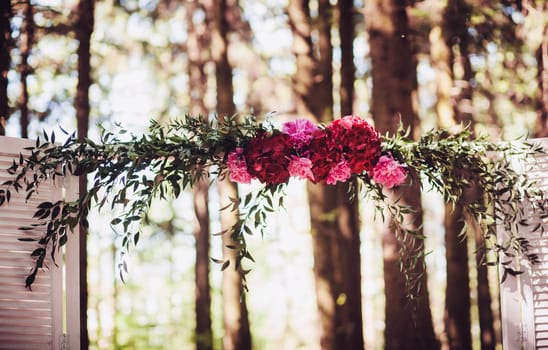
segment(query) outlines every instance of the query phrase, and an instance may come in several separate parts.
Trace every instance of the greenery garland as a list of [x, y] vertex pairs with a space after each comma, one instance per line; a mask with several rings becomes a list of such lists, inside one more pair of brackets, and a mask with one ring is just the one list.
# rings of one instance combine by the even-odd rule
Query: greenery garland
[[[147, 133], [124, 140], [117, 136], [127, 132], [118, 124], [116, 132], [102, 130], [99, 144], [89, 139], [81, 141], [61, 129], [68, 136], [63, 145], [55, 144], [55, 133], [45, 134], [42, 141], [38, 138], [34, 147], [29, 147], [30, 155], [21, 155], [7, 170], [14, 178], [3, 183], [0, 189], [0, 205], [9, 202], [12, 191], [25, 191], [27, 200], [38, 191], [40, 183], [61, 176], [91, 176], [89, 190], [74, 201], [42, 202], [33, 215], [40, 221], [31, 227], [21, 227], [23, 231], [42, 227], [44, 231], [40, 239], [24, 237], [19, 240], [34, 242], [39, 246], [31, 253], [37, 262], [24, 282], [30, 289], [49, 252], [54, 260], [54, 253], [66, 243], [70, 232], [80, 223], [87, 227], [86, 215], [94, 204], [100, 209], [121, 207], [123, 213], [110, 222], [123, 232], [122, 248], [125, 253], [139, 241], [141, 223], [154, 198], [174, 198], [202, 178], [248, 182], [257, 179], [265, 185], [239, 198], [231, 198], [231, 209], [239, 208], [239, 218], [235, 225], [222, 234], [230, 234], [236, 251], [236, 269], [242, 269], [242, 260], [254, 260], [246, 244], [246, 235], [262, 231], [266, 224], [267, 214], [283, 206], [284, 188], [291, 176], [329, 184], [355, 179], [358, 185], [349, 196], [360, 194], [374, 201], [383, 219], [389, 217], [399, 240], [413, 244], [401, 244], [401, 263], [410, 297], [416, 295], [418, 276], [412, 273], [417, 262], [423, 236], [405, 224], [405, 216], [414, 209], [388, 199], [392, 187], [405, 186], [413, 179], [421, 178], [447, 202], [464, 204], [465, 215], [482, 229], [486, 249], [494, 252], [489, 264], [501, 264], [507, 276], [520, 274], [506, 260], [520, 255], [535, 263], [537, 256], [528, 252], [528, 241], [518, 234], [519, 226], [528, 225], [525, 213], [515, 204], [527, 199], [543, 218], [548, 216], [543, 195], [528, 178], [511, 167], [512, 157], [519, 156], [528, 159], [543, 151], [540, 146], [527, 142], [495, 143], [482, 136], [475, 138], [467, 129], [452, 134], [446, 130], [432, 130], [417, 141], [412, 141], [402, 129], [394, 137], [382, 136], [364, 120], [355, 116], [344, 117], [326, 126], [314, 126], [310, 122], [299, 120], [284, 124], [281, 131], [268, 122], [261, 122], [252, 116], [242, 118], [230, 117], [208, 121], [204, 118], [188, 116], [163, 126], [153, 120]], [[480, 187], [483, 200], [467, 203], [461, 201], [466, 190], [474, 186]], [[496, 223], [511, 233], [507, 242], [496, 242]], [[227, 268], [231, 262], [212, 259]], [[121, 277], [126, 264], [122, 261], [120, 271]], [[540, 224], [533, 230], [543, 231]]]

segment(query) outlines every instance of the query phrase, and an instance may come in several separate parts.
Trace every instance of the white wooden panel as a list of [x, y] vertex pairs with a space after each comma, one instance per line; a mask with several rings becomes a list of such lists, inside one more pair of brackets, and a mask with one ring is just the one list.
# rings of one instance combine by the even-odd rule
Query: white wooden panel
[[[541, 236], [540, 231], [532, 232], [532, 228], [539, 224], [548, 232], [548, 219], [542, 219], [535, 213], [531, 209], [530, 203], [519, 203], [525, 211], [529, 226], [520, 226], [519, 236], [526, 237], [531, 246], [529, 252], [538, 255], [540, 263], [532, 264], [524, 259], [514, 259], [510, 266], [515, 270], [524, 272], [516, 277], [508, 276], [501, 286], [501, 308], [503, 343], [504, 349], [548, 349], [548, 233]], [[529, 178], [535, 181], [538, 187], [548, 196], [548, 154], [539, 154], [536, 158], [514, 163], [516, 170], [526, 172]], [[500, 242], [504, 242], [509, 237], [510, 233], [504, 231], [499, 224], [497, 235]], [[548, 139], [537, 139], [528, 141], [542, 144], [544, 148], [548, 151]], [[509, 261], [508, 257], [501, 256], [502, 261]]]
[[[38, 193], [26, 202], [24, 193], [11, 192], [11, 202], [0, 207], [0, 349], [79, 349], [79, 321], [78, 290], [78, 241], [77, 232], [69, 237], [67, 251], [61, 250], [56, 260], [58, 267], [50, 261], [49, 255], [46, 263], [50, 268], [39, 271], [31, 291], [25, 288], [25, 279], [34, 264], [34, 260], [29, 254], [38, 247], [36, 242], [20, 242], [18, 237], [41, 237], [41, 230], [22, 231], [17, 228], [37, 222], [32, 218], [38, 204], [44, 201], [56, 201], [67, 195], [74, 198], [77, 187], [77, 178], [71, 178], [61, 183], [41, 183]], [[26, 153], [22, 148], [34, 145], [34, 141], [5, 137], [0, 137], [0, 184], [13, 177], [5, 171], [12, 163], [12, 159], [18, 159], [20, 152]], [[73, 332], [68, 339], [78, 339], [69, 345], [63, 341], [67, 332]], [[67, 272], [61, 267], [64, 260], [72, 260]], [[66, 284], [68, 289], [64, 290], [64, 281], [67, 275], [70, 279]], [[68, 192], [62, 188], [68, 188]]]

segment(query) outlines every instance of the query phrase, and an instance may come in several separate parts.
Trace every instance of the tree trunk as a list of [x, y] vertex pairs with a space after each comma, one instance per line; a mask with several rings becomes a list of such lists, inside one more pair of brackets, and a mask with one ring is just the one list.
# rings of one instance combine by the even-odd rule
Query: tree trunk
[[[75, 26], [75, 32], [79, 45], [77, 50], [78, 60], [77, 66], [78, 72], [78, 78], [76, 95], [75, 100], [75, 106], [77, 121], [78, 139], [82, 140], [86, 138], [88, 133], [90, 112], [89, 91], [92, 82], [91, 77], [91, 65], [90, 61], [91, 55], [90, 48], [91, 36], [93, 32], [94, 22], [94, 14], [95, 0], [80, 0], [76, 9], [77, 19]], [[89, 339], [87, 329], [87, 310], [88, 302], [87, 279], [87, 229], [84, 225], [80, 225], [80, 262], [79, 266], [80, 272], [80, 340], [82, 349], [88, 349], [89, 345]], [[80, 176], [79, 191], [81, 195], [87, 191], [87, 180], [85, 176]]]
[[196, 219], [196, 225], [194, 231], [196, 250], [195, 279], [196, 279], [195, 299], [196, 315], [196, 328], [195, 332], [196, 338], [196, 350], [208, 350], [213, 349], [213, 340], [211, 324], [211, 304], [209, 274], [209, 237], [210, 233], [209, 226], [208, 197], [209, 184], [207, 179], [202, 179], [194, 185], [194, 208]]
[[484, 254], [484, 240], [482, 231], [478, 228], [474, 229], [476, 252], [477, 279], [478, 281], [477, 297], [480, 331], [481, 350], [494, 350], [497, 344], [494, 326], [494, 319], [491, 294], [489, 285], [488, 272], [488, 268], [485, 263]]
[[363, 349], [363, 339], [361, 305], [361, 271], [358, 263], [360, 258], [359, 251], [359, 222], [354, 203], [348, 200], [347, 184], [333, 186], [309, 183], [308, 187], [311, 221], [314, 261], [314, 271], [316, 283], [317, 301], [322, 332], [320, 341], [322, 349]]
[[18, 103], [20, 114], [20, 120], [21, 138], [28, 138], [29, 114], [29, 97], [27, 77], [28, 78], [32, 71], [29, 61], [30, 54], [33, 46], [35, 26], [34, 19], [34, 12], [33, 5], [29, 2], [25, 2], [21, 4], [24, 17], [21, 33], [20, 56], [21, 54], [20, 73], [21, 91]]
[[[446, 272], [447, 280], [444, 319], [445, 331], [450, 349], [466, 349], [471, 346], [470, 327], [471, 323], [470, 316], [470, 296], [467, 241], [465, 236], [461, 236], [464, 225], [464, 220], [462, 203], [445, 204], [445, 217], [444, 221], [446, 254]], [[453, 128], [457, 126], [456, 116], [457, 112], [456, 102], [451, 95], [455, 87], [453, 70], [454, 58], [450, 44], [452, 35], [447, 34], [457, 29], [447, 28], [448, 23], [444, 20], [441, 26], [435, 26], [430, 33], [431, 61], [436, 70], [436, 93], [437, 97], [436, 106], [438, 125], [443, 128]]]
[[293, 36], [293, 44], [292, 48], [296, 61], [297, 70], [292, 79], [292, 86], [296, 101], [296, 107], [299, 117], [315, 120], [323, 116], [320, 114], [316, 114], [314, 108], [314, 100], [313, 91], [316, 89], [315, 84], [316, 66], [311, 37], [312, 33], [311, 22], [307, 0], [290, 0], [288, 6], [289, 24], [291, 28]]
[[339, 32], [341, 56], [341, 73], [340, 94], [341, 116], [349, 115], [353, 113], [354, 92], [355, 72], [353, 49], [353, 42], [355, 37], [354, 20], [354, 13], [353, 0], [340, 0], [337, 2], [339, 14], [339, 19], [338, 23], [339, 27]]
[[[194, 198], [195, 225], [194, 232], [196, 251], [195, 276], [196, 283], [195, 298], [195, 308], [196, 326], [195, 333], [197, 350], [213, 350], [213, 340], [211, 322], [211, 297], [209, 275], [210, 270], [209, 261], [209, 244], [210, 231], [209, 224], [210, 220], [208, 203], [209, 179], [203, 178], [196, 183], [193, 190]], [[191, 101], [191, 113], [196, 117], [200, 115], [205, 117], [207, 112], [204, 102], [204, 98], [207, 88], [207, 79], [204, 69], [206, 58], [206, 47], [204, 41], [204, 34], [208, 31], [204, 30], [205, 23], [194, 24], [192, 16], [199, 6], [197, 2], [189, 2], [185, 4], [187, 16], [188, 36], [187, 44], [189, 85]]]
[[[538, 84], [537, 113], [537, 126], [535, 134], [536, 137], [548, 137], [548, 25], [545, 25], [542, 40], [536, 52], [537, 64], [537, 80]], [[548, 16], [548, 5], [545, 1], [544, 8], [540, 9], [544, 14], [546, 16]]]
[[445, 311], [444, 315], [445, 329], [450, 349], [471, 349], [471, 336], [470, 329], [471, 325], [470, 314], [470, 294], [468, 260], [467, 235], [460, 236], [464, 225], [463, 207], [461, 203], [457, 203], [452, 210], [452, 205], [446, 205], [445, 221], [446, 269], [446, 274], [447, 278]]
[[[314, 271], [321, 332], [320, 341], [321, 349], [363, 349], [363, 338], [361, 310], [361, 277], [359, 247], [359, 223], [356, 203], [348, 201], [347, 184], [340, 184], [336, 186], [308, 183], [314, 262]], [[333, 118], [332, 48], [330, 34], [332, 21], [331, 14], [332, 9], [328, 1], [322, 0], [318, 2], [317, 32], [318, 36], [318, 48], [313, 47], [311, 38], [313, 30], [307, 1], [290, 1], [288, 8], [289, 19], [294, 38], [293, 49], [297, 63], [297, 70], [293, 82], [293, 89], [296, 96], [297, 111], [300, 116], [309, 118], [317, 122], [330, 122]], [[314, 56], [316, 49], [320, 57]]]
[[[245, 296], [242, 292], [242, 279], [241, 270], [236, 268], [234, 257], [235, 250], [226, 246], [237, 245], [228, 233], [223, 235], [223, 260], [231, 260], [230, 267], [223, 271], [223, 282], [222, 286], [224, 314], [224, 327], [223, 350], [246, 350], [251, 349], [251, 338]], [[227, 51], [228, 45], [228, 23], [225, 16], [227, 4], [226, 0], [215, 0], [210, 4], [211, 8], [207, 8], [206, 12], [212, 17], [210, 22], [211, 44], [212, 55], [216, 65], [217, 111], [219, 118], [233, 115], [236, 111], [233, 99], [232, 69], [229, 63]], [[230, 199], [238, 197], [237, 185], [227, 179], [218, 183], [222, 206]], [[223, 230], [230, 228], [238, 221], [238, 211], [230, 211], [226, 209], [221, 212], [221, 225]]]
[[0, 137], [6, 134], [5, 130], [8, 117], [9, 117], [9, 103], [7, 91], [8, 83], [8, 74], [11, 62], [11, 29], [10, 22], [12, 17], [11, 4], [10, 0], [0, 0]]
[[[407, 16], [405, 6], [406, 2], [402, 0], [374, 0], [366, 2], [367, 28], [369, 34], [373, 84], [372, 97], [372, 111], [376, 126], [382, 134], [388, 133], [395, 134], [401, 121], [405, 127], [410, 127], [412, 136], [417, 138], [419, 134], [418, 119], [416, 111], [416, 61], [411, 49]], [[421, 276], [418, 280], [420, 293], [410, 306], [405, 281], [400, 268], [400, 259], [399, 252], [402, 244], [407, 244], [407, 250], [422, 254], [424, 250], [423, 243], [418, 241], [400, 242], [388, 222], [383, 231], [384, 271], [386, 302], [385, 313], [385, 349], [435, 349], [439, 348], [433, 329], [427, 286], [426, 270], [424, 264], [424, 256], [419, 255], [415, 270], [409, 271], [412, 275]], [[415, 211], [406, 218], [406, 223], [413, 228], [420, 228], [422, 223], [422, 211], [419, 181], [412, 181], [413, 186], [406, 186], [393, 191], [387, 191], [387, 195], [392, 199], [401, 198], [400, 203], [411, 206]]]
[[[472, 347], [471, 331], [469, 271], [468, 266], [468, 253], [466, 237], [458, 236], [462, 231], [464, 223], [464, 217], [463, 206], [470, 203], [483, 201], [481, 191], [476, 188], [470, 188], [455, 206], [455, 211], [451, 210], [452, 206], [446, 205], [446, 246], [447, 268], [447, 284], [445, 314], [445, 328], [450, 349], [467, 349]], [[471, 10], [467, 4], [460, 0], [450, 0], [445, 8], [442, 25], [443, 39], [440, 45], [444, 45], [449, 55], [443, 58], [450, 69], [450, 76], [451, 82], [449, 86], [444, 85], [447, 96], [453, 90], [451, 125], [446, 126], [466, 125], [470, 127], [473, 133], [474, 123], [472, 108], [472, 92], [471, 81], [473, 77], [473, 73], [468, 55], [470, 42], [469, 35], [467, 31], [467, 23]], [[492, 314], [486, 266], [478, 262], [477, 266], [478, 294], [478, 311], [480, 315], [480, 323], [482, 348], [490, 348], [494, 346], [494, 332], [493, 323], [488, 321], [493, 319]], [[481, 248], [477, 247], [477, 261], [482, 253]], [[479, 232], [470, 231], [475, 237]], [[471, 229], [477, 230], [476, 226]]]
[[[359, 203], [357, 199], [352, 201], [348, 200], [348, 188], [344, 185], [338, 185], [337, 190], [339, 209], [338, 225], [341, 234], [340, 238], [343, 254], [342, 261], [346, 261], [347, 266], [341, 268], [345, 281], [344, 289], [340, 292], [347, 296], [346, 306], [342, 308], [344, 322], [352, 327], [344, 344], [355, 349], [363, 349], [364, 343], [362, 308], [362, 289], [360, 243]], [[355, 38], [354, 21], [354, 8], [352, 0], [338, 0], [339, 18], [339, 34], [341, 54], [341, 73], [340, 94], [341, 116], [353, 114], [355, 72], [353, 49], [353, 42]], [[352, 179], [354, 187], [357, 182]]]

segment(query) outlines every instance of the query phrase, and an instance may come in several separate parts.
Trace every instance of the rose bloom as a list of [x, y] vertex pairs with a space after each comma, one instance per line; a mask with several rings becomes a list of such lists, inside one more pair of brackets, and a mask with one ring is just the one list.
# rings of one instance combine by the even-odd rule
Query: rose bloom
[[394, 159], [391, 154], [387, 154], [380, 157], [372, 172], [372, 179], [377, 183], [381, 184], [387, 188], [391, 188], [395, 186], [399, 186], [405, 182], [407, 175], [407, 171], [405, 168], [405, 166]]
[[309, 159], [304, 157], [292, 156], [289, 165], [288, 170], [290, 175], [296, 177], [300, 179], [307, 179], [314, 180], [314, 176], [312, 172], [312, 161]]
[[299, 149], [305, 147], [309, 143], [313, 136], [313, 133], [319, 128], [310, 121], [311, 120], [305, 119], [298, 119], [296, 120], [287, 122], [282, 125], [282, 132], [290, 136], [291, 140], [296, 148]]
[[337, 183], [338, 182], [346, 182], [351, 176], [351, 170], [347, 162], [343, 160], [336, 165], [330, 170], [325, 183], [333, 185]]
[[270, 134], [262, 132], [248, 142], [244, 149], [244, 155], [247, 165], [247, 169], [250, 175], [258, 179], [262, 182], [268, 184], [278, 184], [287, 182], [290, 176], [288, 169], [291, 157], [294, 151], [290, 138], [287, 134], [279, 133]]
[[352, 173], [355, 174], [360, 174], [366, 171], [371, 171], [376, 163], [381, 153], [381, 143], [378, 131], [363, 119], [354, 115], [350, 115], [334, 121], [327, 127], [332, 131], [333, 144], [340, 149], [343, 158], [347, 160]]
[[247, 184], [251, 182], [252, 176], [248, 173], [247, 169], [247, 165], [243, 155], [243, 148], [236, 148], [236, 150], [229, 153], [227, 162], [227, 166], [229, 170], [229, 179], [234, 182]]

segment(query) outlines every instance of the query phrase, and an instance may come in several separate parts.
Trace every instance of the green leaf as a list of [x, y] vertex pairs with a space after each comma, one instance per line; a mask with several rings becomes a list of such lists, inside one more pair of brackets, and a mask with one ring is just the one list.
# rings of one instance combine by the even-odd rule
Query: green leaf
[[57, 218], [61, 210], [62, 209], [58, 206], [55, 206], [52, 211], [51, 216], [52, 221], [53, 219]]
[[243, 255], [247, 258], [253, 262], [255, 262], [255, 260], [252, 256], [249, 251], [246, 250], [245, 254]]
[[31, 256], [36, 257], [36, 256], [40, 256], [44, 254], [45, 254], [45, 249], [41, 247], [36, 249], [31, 253]]
[[35, 268], [32, 273], [26, 277], [25, 282], [25, 288], [27, 288], [30, 290], [32, 290], [31, 287], [35, 280], [37, 270]]
[[59, 239], [59, 247], [61, 247], [65, 245], [67, 241], [68, 238], [66, 234], [62, 235]]
[[49, 202], [43, 202], [38, 205], [38, 208], [45, 209], [49, 209], [53, 207], [53, 203]]

